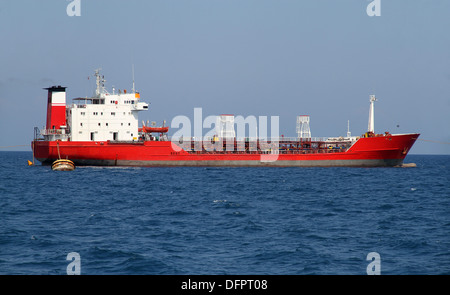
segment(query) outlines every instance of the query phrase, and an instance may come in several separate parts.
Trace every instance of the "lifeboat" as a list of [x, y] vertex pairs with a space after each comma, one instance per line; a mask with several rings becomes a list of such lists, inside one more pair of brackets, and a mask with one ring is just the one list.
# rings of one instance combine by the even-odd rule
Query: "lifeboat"
[[52, 164], [52, 170], [59, 171], [71, 171], [75, 169], [75, 165], [71, 160], [65, 159], [58, 159], [60, 160], [55, 160]]
[[143, 127], [138, 129], [139, 132], [152, 133], [167, 133], [169, 129], [169, 127], [153, 127], [143, 126]]

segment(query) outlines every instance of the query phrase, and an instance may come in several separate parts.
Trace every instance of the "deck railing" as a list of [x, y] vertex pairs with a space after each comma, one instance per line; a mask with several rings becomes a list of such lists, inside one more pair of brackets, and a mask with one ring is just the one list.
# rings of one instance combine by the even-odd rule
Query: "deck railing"
[[289, 137], [267, 138], [246, 137], [240, 138], [230, 138], [208, 137], [167, 137], [168, 141], [178, 142], [180, 141], [184, 142], [185, 141], [202, 142], [209, 141], [218, 141], [223, 140], [221, 141], [250, 142], [326, 142], [330, 137], [314, 137], [306, 139], [295, 137]]
[[174, 137], [165, 139], [170, 140], [185, 151], [194, 154], [206, 153], [217, 154], [294, 154], [305, 154], [328, 153], [339, 153], [347, 151], [351, 146], [354, 141], [348, 140], [339, 140], [327, 141], [327, 138], [319, 138], [303, 139], [288, 137], [283, 137], [274, 139], [270, 139], [242, 138], [223, 138], [221, 139], [216, 137], [206, 138], [201, 140], [194, 137], [172, 138]]

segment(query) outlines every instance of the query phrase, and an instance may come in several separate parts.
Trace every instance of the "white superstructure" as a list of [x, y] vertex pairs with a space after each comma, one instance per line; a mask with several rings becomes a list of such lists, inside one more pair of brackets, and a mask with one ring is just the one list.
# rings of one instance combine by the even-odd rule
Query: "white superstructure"
[[140, 93], [133, 90], [129, 94], [126, 90], [111, 94], [106, 91], [104, 85], [105, 81], [103, 76], [100, 76], [98, 69], [95, 72], [97, 87], [93, 97], [89, 98], [78, 98], [74, 99], [75, 103], [67, 107], [66, 111], [68, 127], [70, 134], [69, 140], [74, 141], [132, 141], [138, 139], [138, 112], [148, 110], [148, 104], [140, 101]]

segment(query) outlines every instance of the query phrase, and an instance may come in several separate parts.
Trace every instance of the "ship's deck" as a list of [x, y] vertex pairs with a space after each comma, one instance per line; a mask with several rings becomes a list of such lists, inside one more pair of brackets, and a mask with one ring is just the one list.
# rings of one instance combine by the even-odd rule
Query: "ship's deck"
[[[235, 139], [203, 140], [183, 139], [173, 140], [172, 142], [190, 154], [305, 154], [328, 153], [342, 153], [347, 151], [353, 144], [357, 140], [346, 139], [342, 138], [334, 140], [316, 139], [302, 139], [282, 138], [274, 140], [264, 141], [266, 140]], [[153, 138], [153, 141], [171, 141], [167, 138], [160, 139], [158, 138]], [[143, 143], [145, 141], [139, 141], [135, 144]], [[120, 145], [120, 142], [115, 143]]]

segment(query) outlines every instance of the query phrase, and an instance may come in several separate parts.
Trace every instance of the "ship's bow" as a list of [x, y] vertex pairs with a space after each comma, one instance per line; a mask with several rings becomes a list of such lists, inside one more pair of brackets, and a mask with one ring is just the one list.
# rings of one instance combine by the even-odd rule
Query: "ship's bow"
[[363, 160], [366, 160], [378, 164], [375, 166], [397, 166], [402, 165], [406, 156], [420, 135], [420, 134], [415, 133], [411, 134], [396, 134], [394, 135], [390, 134], [365, 138], [361, 138], [350, 148], [348, 152], [353, 154]]

